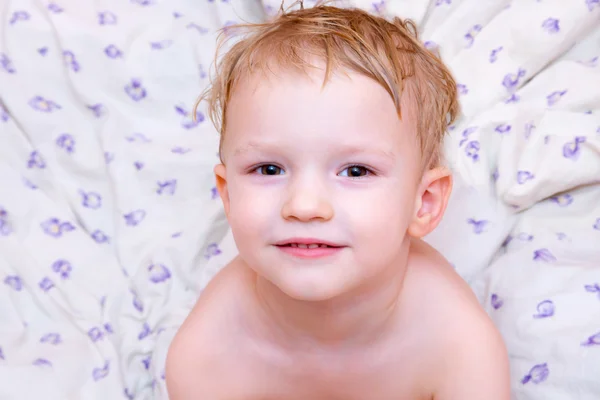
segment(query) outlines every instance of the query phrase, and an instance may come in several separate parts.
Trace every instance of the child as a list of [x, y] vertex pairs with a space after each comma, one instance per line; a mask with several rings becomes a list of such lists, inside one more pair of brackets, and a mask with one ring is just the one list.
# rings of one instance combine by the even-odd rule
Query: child
[[470, 290], [442, 256], [420, 239], [433, 230], [442, 218], [453, 183], [449, 171], [441, 165], [440, 146], [446, 128], [458, 112], [456, 84], [442, 62], [419, 43], [413, 23], [399, 19], [389, 22], [359, 10], [320, 6], [281, 14], [275, 21], [244, 27], [250, 31], [222, 59], [208, 98], [212, 117], [221, 133], [220, 164], [215, 167], [217, 186], [240, 254], [208, 284], [170, 347], [167, 363], [167, 385], [171, 400], [269, 399], [478, 400], [509, 400], [508, 355], [500, 336]]

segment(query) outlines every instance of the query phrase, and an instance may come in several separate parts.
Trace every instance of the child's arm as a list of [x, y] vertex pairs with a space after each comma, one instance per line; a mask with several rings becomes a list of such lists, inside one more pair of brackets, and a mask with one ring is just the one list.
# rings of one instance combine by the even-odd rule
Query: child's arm
[[[501, 336], [489, 320], [480, 320], [464, 331], [467, 335], [449, 349], [447, 362], [445, 366], [440, 389], [434, 396], [434, 400], [510, 400], [510, 374], [508, 357], [506, 348]], [[466, 321], [457, 321], [458, 324]]]

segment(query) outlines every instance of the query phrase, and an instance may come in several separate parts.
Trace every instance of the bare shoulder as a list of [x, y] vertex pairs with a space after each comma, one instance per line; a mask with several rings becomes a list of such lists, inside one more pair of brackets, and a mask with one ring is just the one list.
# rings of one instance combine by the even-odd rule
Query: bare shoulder
[[203, 291], [194, 307], [175, 336], [169, 348], [166, 364], [166, 381], [170, 400], [178, 400], [204, 398], [214, 395], [218, 387], [223, 387], [225, 376], [231, 376], [233, 372], [229, 365], [232, 361], [231, 352], [235, 342], [235, 329], [237, 309], [239, 305], [240, 290], [244, 285], [245, 272], [235, 260], [214, 277]]
[[436, 400], [449, 400], [458, 399], [465, 400], [485, 398], [492, 400], [509, 400], [510, 394], [508, 355], [502, 337], [468, 285], [454, 270], [444, 257], [426, 243], [418, 241], [413, 247], [406, 279], [407, 294], [417, 307], [424, 320], [427, 341], [430, 345], [433, 369], [435, 373], [432, 377]]

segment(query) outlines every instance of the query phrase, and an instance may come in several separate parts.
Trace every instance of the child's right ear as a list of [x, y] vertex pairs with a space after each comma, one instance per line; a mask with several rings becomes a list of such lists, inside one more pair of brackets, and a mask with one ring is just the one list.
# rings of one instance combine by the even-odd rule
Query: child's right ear
[[214, 167], [214, 172], [216, 179], [216, 186], [220, 196], [223, 203], [224, 208], [226, 216], [230, 215], [229, 214], [229, 205], [230, 207], [229, 195], [227, 187], [226, 168], [224, 164], [219, 164]]

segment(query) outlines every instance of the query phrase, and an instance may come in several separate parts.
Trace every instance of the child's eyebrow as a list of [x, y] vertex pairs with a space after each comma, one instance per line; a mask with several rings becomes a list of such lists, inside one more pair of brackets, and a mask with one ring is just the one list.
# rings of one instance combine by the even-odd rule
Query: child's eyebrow
[[[363, 154], [367, 154], [379, 156], [391, 162], [395, 162], [396, 155], [391, 151], [380, 148], [356, 145], [348, 145], [340, 144], [335, 151], [338, 154], [345, 156], [357, 156]], [[234, 155], [238, 156], [251, 151], [273, 152], [278, 150], [281, 151], [281, 146], [275, 145], [276, 144], [253, 142], [249, 142], [238, 147], [234, 151]]]

